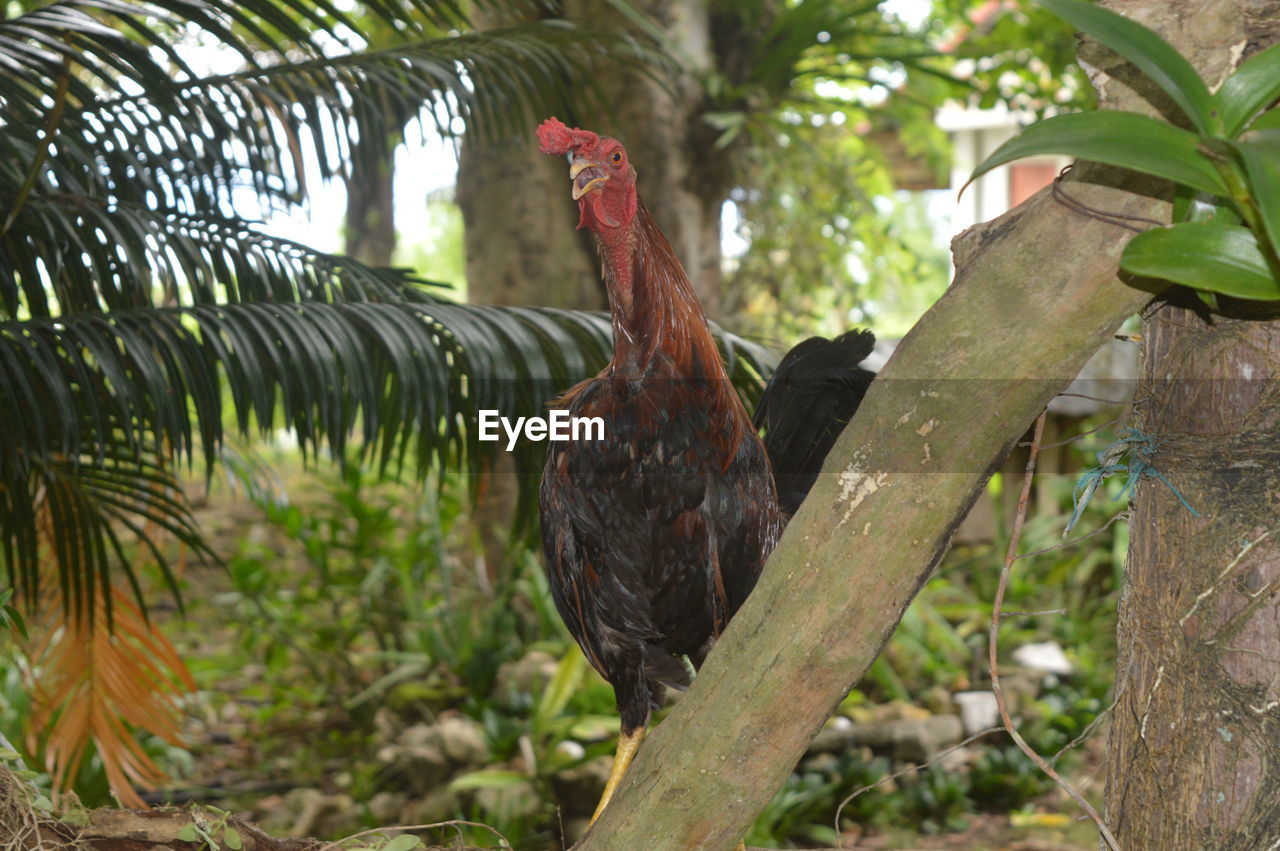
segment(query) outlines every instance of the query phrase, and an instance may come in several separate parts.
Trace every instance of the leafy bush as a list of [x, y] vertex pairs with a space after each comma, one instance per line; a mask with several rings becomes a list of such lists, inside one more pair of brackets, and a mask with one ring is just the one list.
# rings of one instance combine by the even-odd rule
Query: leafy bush
[[963, 830], [969, 825], [965, 817], [971, 810], [968, 778], [961, 774], [935, 769], [922, 772], [913, 779], [900, 781], [903, 795], [903, 814], [917, 824], [924, 833], [935, 833]]
[[1156, 34], [1140, 24], [1083, 0], [1038, 0], [1041, 5], [1075, 25], [1133, 64], [1172, 100], [1192, 130], [1132, 112], [1088, 112], [1056, 116], [1030, 125], [1018, 136], [1001, 146], [974, 171], [973, 178], [1014, 159], [1044, 153], [1060, 153], [1126, 168], [1174, 181], [1178, 187], [1173, 226], [1148, 229], [1127, 243], [1119, 266], [1130, 274], [1181, 283], [1204, 293], [1210, 306], [1216, 293], [1257, 300], [1280, 300], [1280, 171], [1275, 162], [1280, 140], [1280, 111], [1274, 104], [1280, 93], [1280, 46], [1274, 44], [1245, 60], [1213, 93], [1186, 59]]
[[970, 779], [970, 794], [976, 806], [986, 811], [1005, 812], [1019, 808], [1054, 787], [1054, 782], [1019, 749], [1014, 744], [985, 751], [971, 766]]

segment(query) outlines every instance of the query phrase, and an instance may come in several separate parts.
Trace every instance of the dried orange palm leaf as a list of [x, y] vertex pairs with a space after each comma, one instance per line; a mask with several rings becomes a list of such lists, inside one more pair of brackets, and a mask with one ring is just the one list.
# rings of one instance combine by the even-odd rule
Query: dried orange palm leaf
[[136, 738], [141, 731], [179, 745], [182, 716], [179, 695], [193, 689], [195, 682], [173, 646], [125, 595], [113, 588], [114, 630], [109, 627], [100, 602], [94, 618], [80, 616], [61, 623], [61, 604], [46, 607], [47, 621], [29, 646], [33, 670], [40, 671], [38, 681], [31, 685], [33, 704], [31, 729], [33, 738], [43, 731], [45, 763], [59, 794], [69, 791], [91, 743], [101, 759], [112, 792], [123, 805], [140, 808], [146, 806], [133, 786], [154, 787], [166, 778]]

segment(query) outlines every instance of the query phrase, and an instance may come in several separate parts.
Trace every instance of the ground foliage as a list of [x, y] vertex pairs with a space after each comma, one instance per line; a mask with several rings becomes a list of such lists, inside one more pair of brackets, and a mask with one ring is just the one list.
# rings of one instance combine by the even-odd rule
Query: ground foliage
[[[616, 729], [611, 689], [588, 668], [551, 606], [540, 567], [518, 540], [515, 574], [497, 579], [471, 550], [465, 482], [450, 478], [438, 488], [375, 482], [352, 466], [303, 475], [286, 455], [274, 457], [270, 468], [241, 460], [230, 480], [216, 486], [200, 517], [229, 567], [229, 574], [192, 567], [183, 579], [191, 605], [189, 620], [169, 624], [200, 688], [188, 700], [187, 751], [148, 739], [147, 752], [175, 776], [175, 786], [154, 800], [193, 798], [252, 816], [278, 835], [303, 827], [310, 835], [333, 836], [383, 824], [466, 818], [492, 824], [521, 848], [556, 847], [564, 831], [578, 831], [595, 800]], [[1052, 755], [1083, 732], [1108, 702], [1117, 574], [1126, 539], [1121, 523], [1087, 543], [1020, 562], [1009, 592], [1010, 608], [1049, 613], [1009, 619], [1000, 639], [1008, 651], [1030, 641], [1056, 640], [1066, 647], [1077, 672], [1061, 679], [1008, 668], [1022, 732], [1042, 754]], [[994, 543], [957, 547], [913, 606], [879, 661], [837, 713], [857, 723], [952, 713], [952, 692], [983, 687], [986, 628], [1003, 532]], [[842, 831], [870, 842], [900, 842], [902, 825], [958, 839], [990, 828], [989, 812], [999, 813], [1012, 834], [1061, 835], [1057, 813], [1072, 811], [1019, 752], [993, 738], [931, 769], [909, 772], [855, 798], [843, 809]], [[833, 843], [835, 808], [849, 794], [909, 764], [891, 751], [853, 747], [807, 757], [758, 819], [748, 841], [769, 845]], [[1049, 482], [1025, 534], [1024, 550], [1059, 543], [1072, 481], [1060, 476]], [[105, 802], [101, 763], [90, 760], [78, 785], [87, 804]], [[1087, 532], [1121, 506], [1098, 498], [1083, 521]], [[1086, 749], [1066, 755], [1068, 768], [1092, 768], [1097, 754]], [[17, 705], [8, 705], [0, 731], [16, 735]], [[478, 831], [468, 836], [479, 845], [490, 839]], [[10, 682], [5, 701], [20, 701]], [[432, 731], [454, 736], [450, 746]]]
[[[109, 602], [106, 565], [121, 567], [139, 601], [163, 583], [176, 590], [184, 564], [157, 543], [144, 559], [124, 529], [147, 545], [167, 533], [193, 551], [204, 550], [172, 462], [202, 451], [211, 464], [229, 433], [291, 428], [306, 453], [346, 454], [345, 435], [361, 429], [368, 460], [393, 470], [407, 457], [427, 470], [470, 445], [453, 412], [484, 407], [529, 411], [604, 357], [608, 328], [602, 318], [548, 310], [498, 311], [453, 306], [407, 271], [373, 268], [265, 235], [228, 206], [231, 192], [248, 190], [264, 208], [299, 202], [305, 189], [301, 161], [312, 156], [326, 174], [341, 171], [341, 153], [360, 132], [376, 132], [388, 98], [399, 116], [428, 101], [475, 124], [521, 120], [541, 89], [558, 87], [573, 69], [567, 24], [474, 36], [439, 35], [454, 20], [445, 5], [414, 4], [440, 16], [432, 27], [402, 32], [406, 43], [362, 54], [337, 11], [298, 3], [66, 3], [9, 5], [30, 13], [1, 23], [15, 74], [0, 91], [10, 130], [0, 193], [7, 198], [1, 336], [9, 395], [2, 456], [6, 566], [33, 607], [41, 580], [61, 596], [45, 606], [88, 621]], [[275, 554], [246, 552], [231, 563], [240, 619], [256, 626], [242, 652], [310, 687], [290, 696], [290, 706], [316, 708], [306, 732], [332, 732], [322, 706], [341, 701], [335, 747], [361, 740], [379, 701], [429, 683], [411, 702], [421, 712], [459, 711], [483, 724], [493, 752], [537, 767], [493, 769], [470, 786], [511, 784], [522, 769], [543, 790], [568, 757], [576, 718], [607, 713], [607, 688], [589, 681], [548, 607], [527, 554], [522, 573], [458, 584], [467, 571], [420, 548], [443, 540], [444, 528], [426, 529], [389, 556], [380, 548], [404, 526], [379, 519], [358, 476], [333, 487], [334, 512], [310, 514], [260, 499], [269, 521], [310, 543], [302, 560], [321, 580], [282, 579]], [[480, 697], [515, 651], [541, 642], [558, 662], [563, 699], [530, 701], [532, 717], [484, 705]], [[178, 48], [196, 28], [241, 52], [244, 70], [205, 78], [183, 64]], [[796, 103], [777, 119], [797, 127], [795, 147], [835, 144], [822, 110]], [[828, 193], [792, 207], [822, 211], [869, 199], [868, 185], [833, 182]], [[64, 769], [89, 799], [105, 794], [102, 762], [91, 756]], [[762, 351], [730, 339], [747, 385], [768, 363]], [[184, 752], [153, 738], [134, 754], [180, 768]], [[810, 232], [805, 221], [779, 217], [756, 236], [756, 248], [768, 249], [767, 229]], [[916, 797], [944, 809], [957, 801], [952, 789], [925, 785]], [[885, 663], [881, 686], [909, 694], [908, 679]], [[779, 188], [801, 175], [803, 159], [780, 159]], [[30, 711], [10, 675], [5, 712]], [[547, 812], [522, 816], [534, 832], [545, 830]], [[321, 620], [314, 648], [294, 637]], [[493, 100], [473, 97], [485, 81], [498, 81]], [[826, 223], [834, 236], [850, 229], [836, 216]], [[862, 245], [878, 262], [890, 248]], [[390, 598], [403, 605], [369, 619]], [[138, 761], [135, 782], [154, 776]], [[393, 6], [369, 7], [393, 20]], [[364, 531], [347, 541], [348, 523]], [[592, 756], [608, 743], [588, 741]]]

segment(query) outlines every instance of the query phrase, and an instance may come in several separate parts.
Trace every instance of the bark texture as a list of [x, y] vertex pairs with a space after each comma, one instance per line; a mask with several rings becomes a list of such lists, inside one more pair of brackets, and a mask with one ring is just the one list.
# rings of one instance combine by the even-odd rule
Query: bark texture
[[394, 151], [399, 142], [398, 134], [395, 138], [361, 140], [351, 147], [351, 176], [346, 180], [347, 194], [344, 253], [366, 264], [376, 266], [390, 266], [397, 239], [394, 215]]
[[1143, 401], [1139, 428], [1160, 444], [1153, 463], [1202, 516], [1194, 517], [1162, 482], [1148, 479], [1139, 487], [1118, 637], [1117, 705], [1111, 734], [1107, 797], [1108, 822], [1124, 848], [1263, 849], [1280, 842], [1280, 541], [1280, 322], [1213, 318], [1212, 324], [1188, 310], [1166, 305], [1146, 321], [1144, 364], [1137, 397]]
[[469, 298], [472, 303], [502, 305], [548, 304], [566, 308], [603, 309], [606, 305], [598, 264], [588, 240], [573, 229], [577, 218], [571, 199], [566, 162], [538, 153], [530, 127], [528, 138], [515, 138], [501, 142], [463, 141], [455, 196], [466, 226], [464, 240]]
[[[1138, 491], [1125, 589], [1119, 612], [1116, 708], [1110, 740], [1106, 800], [1108, 821], [1123, 848], [1274, 849], [1280, 842], [1280, 556], [1280, 329], [1274, 312], [1246, 318], [1238, 307], [1229, 319], [1166, 305], [1145, 319], [1139, 428], [1159, 442], [1154, 464], [1202, 516], [1194, 517], [1164, 484], [1148, 478]], [[1272, 0], [1246, 0], [1197, 9], [1199, 14], [1170, 20], [1175, 32], [1200, 44], [1220, 46], [1218, 65], [1205, 78], [1217, 83], [1234, 63], [1275, 42], [1280, 33], [1280, 4]], [[1164, 15], [1158, 4], [1144, 4], [1154, 15]]]

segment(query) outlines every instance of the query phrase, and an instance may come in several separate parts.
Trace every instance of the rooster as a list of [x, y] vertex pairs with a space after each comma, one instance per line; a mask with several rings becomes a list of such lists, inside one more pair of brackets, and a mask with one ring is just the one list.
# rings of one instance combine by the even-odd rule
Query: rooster
[[603, 418], [603, 440], [552, 442], [541, 485], [541, 522], [550, 585], [556, 607], [591, 664], [614, 686], [622, 730], [613, 767], [592, 822], [603, 812], [641, 743], [651, 710], [660, 706], [667, 687], [684, 688], [690, 676], [685, 657], [696, 669], [752, 589], [787, 520], [811, 486], [830, 447], [856, 407], [874, 374], [858, 367], [875, 342], [870, 332], [851, 332], [833, 341], [815, 337], [799, 345], [782, 360], [758, 405], [757, 420], [767, 431], [764, 442], [731, 384], [693, 287], [669, 244], [637, 194], [635, 172], [622, 145], [614, 139], [568, 127], [553, 117], [537, 128], [543, 153], [572, 156], [569, 173], [582, 227], [596, 235], [610, 302], [614, 348], [612, 361], [599, 375], [569, 390], [559, 402], [575, 417]]

